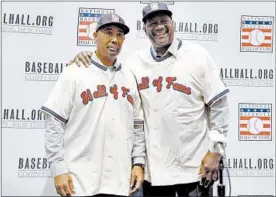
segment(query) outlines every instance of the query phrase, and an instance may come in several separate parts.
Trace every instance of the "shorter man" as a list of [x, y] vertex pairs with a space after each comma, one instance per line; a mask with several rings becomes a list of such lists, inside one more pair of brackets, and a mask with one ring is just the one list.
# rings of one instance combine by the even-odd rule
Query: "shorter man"
[[68, 67], [60, 76], [56, 84], [49, 97], [41, 109], [46, 113], [46, 142], [45, 142], [47, 157], [50, 163], [57, 193], [63, 196], [72, 195], [82, 196], [101, 195], [119, 195], [126, 196], [136, 191], [141, 187], [143, 180], [143, 171], [142, 167], [145, 162], [145, 141], [143, 127], [143, 112], [135, 78], [131, 73], [123, 69], [117, 59], [124, 41], [125, 35], [130, 31], [122, 18], [116, 14], [108, 14], [102, 16], [99, 21], [94, 36], [97, 45], [97, 49], [92, 59], [92, 66], [88, 69], [78, 67], [74, 64]]

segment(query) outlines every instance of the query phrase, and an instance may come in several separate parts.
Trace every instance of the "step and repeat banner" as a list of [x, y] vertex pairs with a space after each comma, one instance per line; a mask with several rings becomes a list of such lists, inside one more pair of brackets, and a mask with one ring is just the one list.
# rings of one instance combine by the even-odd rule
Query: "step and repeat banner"
[[[143, 31], [142, 15], [141, 10], [149, 1], [137, 2], [88, 2], [84, 3], [68, 2], [2, 2], [2, 39], [2, 108], [1, 112], [2, 126], [2, 195], [9, 196], [37, 196], [56, 195], [44, 149], [44, 117], [39, 110], [41, 106], [45, 101], [59, 76], [74, 56], [81, 51], [94, 50], [95, 46], [92, 36], [95, 28], [95, 23], [102, 14], [115, 12], [122, 16], [130, 28], [130, 32], [127, 36], [120, 57], [121, 61], [125, 61], [128, 57], [136, 51], [143, 48], [149, 48], [150, 44]], [[275, 75], [275, 2], [167, 2], [169, 7], [173, 12], [173, 17], [176, 37], [182, 40], [199, 43], [208, 50], [221, 70], [221, 76], [231, 91], [229, 96], [230, 110], [230, 120], [227, 151], [227, 163], [231, 184], [232, 195], [275, 195]], [[228, 175], [225, 171], [224, 183], [226, 187], [226, 196], [229, 191]]]

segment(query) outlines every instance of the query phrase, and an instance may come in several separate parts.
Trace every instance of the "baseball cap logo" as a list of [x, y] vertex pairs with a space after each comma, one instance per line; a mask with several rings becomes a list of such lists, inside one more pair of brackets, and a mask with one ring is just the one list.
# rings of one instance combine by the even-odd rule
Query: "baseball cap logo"
[[116, 14], [112, 14], [112, 21], [115, 22], [119, 22], [119, 16]]
[[152, 3], [151, 5], [150, 3], [151, 10], [155, 10], [159, 9], [158, 3]]

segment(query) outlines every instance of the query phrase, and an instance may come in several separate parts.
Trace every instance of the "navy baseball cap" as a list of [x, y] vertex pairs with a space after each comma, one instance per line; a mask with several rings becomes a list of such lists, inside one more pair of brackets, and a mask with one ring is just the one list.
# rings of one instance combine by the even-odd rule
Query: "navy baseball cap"
[[143, 8], [142, 12], [143, 16], [142, 21], [145, 23], [147, 19], [151, 17], [153, 15], [157, 13], [163, 13], [171, 17], [172, 16], [172, 12], [168, 9], [167, 4], [160, 2], [157, 2], [149, 4]]
[[96, 27], [96, 31], [97, 31], [102, 28], [110, 25], [114, 25], [122, 29], [124, 33], [125, 34], [129, 33], [129, 28], [125, 23], [125, 22], [119, 15], [115, 13], [110, 13], [112, 14], [105, 14], [101, 16], [98, 22]]

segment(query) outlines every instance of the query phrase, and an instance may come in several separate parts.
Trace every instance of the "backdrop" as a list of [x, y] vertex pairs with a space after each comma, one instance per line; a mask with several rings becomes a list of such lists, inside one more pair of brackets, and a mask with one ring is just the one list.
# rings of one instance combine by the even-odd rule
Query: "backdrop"
[[[2, 55], [2, 110], [1, 114], [2, 124], [2, 195], [26, 195], [31, 196], [54, 195], [55, 192], [44, 149], [44, 118], [39, 111], [60, 74], [75, 55], [83, 50], [95, 50], [92, 36], [96, 22], [101, 14], [116, 12], [125, 19], [131, 30], [126, 39], [120, 58], [124, 61], [137, 50], [143, 48], [149, 48], [150, 44], [142, 31], [141, 10], [148, 2], [91, 2], [87, 3], [61, 2], [3, 2], [2, 23], [3, 48]], [[260, 194], [275, 195], [275, 124], [274, 118], [275, 102], [275, 45], [274, 32], [275, 2], [168, 2], [170, 8], [173, 12], [176, 36], [181, 39], [199, 43], [208, 49], [215, 61], [221, 69], [222, 78], [229, 87], [231, 92], [229, 96], [230, 108], [230, 121], [227, 151], [227, 162], [231, 179], [232, 195], [241, 195]], [[225, 173], [226, 196], [228, 195], [229, 183]]]

